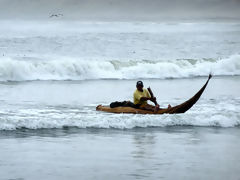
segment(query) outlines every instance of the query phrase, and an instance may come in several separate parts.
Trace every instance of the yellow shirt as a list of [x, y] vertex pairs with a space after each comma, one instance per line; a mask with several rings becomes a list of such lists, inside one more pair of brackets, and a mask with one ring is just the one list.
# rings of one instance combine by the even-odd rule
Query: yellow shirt
[[147, 97], [150, 98], [151, 97], [148, 91], [148, 90], [143, 88], [143, 92], [140, 91], [136, 89], [133, 96], [134, 96], [134, 104], [138, 104], [145, 105], [147, 104], [147, 101], [141, 101], [139, 100], [143, 97]]

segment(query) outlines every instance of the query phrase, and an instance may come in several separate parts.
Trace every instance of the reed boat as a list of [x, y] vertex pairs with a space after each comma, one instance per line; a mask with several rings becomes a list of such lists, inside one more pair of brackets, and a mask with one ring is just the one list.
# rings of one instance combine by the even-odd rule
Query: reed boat
[[98, 105], [96, 108], [97, 111], [100, 111], [112, 113], [119, 113], [138, 114], [173, 114], [184, 113], [190, 109], [199, 99], [207, 86], [210, 79], [211, 79], [212, 75], [210, 74], [207, 81], [206, 82], [200, 90], [192, 97], [188, 100], [176, 106], [170, 108], [162, 109], [160, 108], [157, 112], [147, 111], [149, 110], [138, 109], [130, 107], [119, 107], [111, 108], [108, 106], [106, 106]]

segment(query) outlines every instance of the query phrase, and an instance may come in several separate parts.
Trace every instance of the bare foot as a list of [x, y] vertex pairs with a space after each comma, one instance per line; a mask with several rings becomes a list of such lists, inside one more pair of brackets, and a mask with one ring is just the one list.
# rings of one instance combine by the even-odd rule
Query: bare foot
[[171, 107], [170, 103], [168, 106], [168, 109], [172, 108]]
[[101, 104], [97, 106], [96, 109], [96, 110], [100, 110], [99, 109], [102, 105]]

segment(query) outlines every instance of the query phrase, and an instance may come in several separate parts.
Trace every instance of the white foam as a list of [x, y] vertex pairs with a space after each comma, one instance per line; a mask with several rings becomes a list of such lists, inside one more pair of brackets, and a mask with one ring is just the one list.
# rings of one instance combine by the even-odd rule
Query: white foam
[[37, 129], [48, 128], [79, 127], [77, 128], [106, 128], [129, 129], [140, 127], [144, 128], [149, 127], [183, 126], [192, 126], [215, 127], [235, 127], [240, 125], [240, 121], [239, 106], [236, 105], [240, 103], [238, 99], [224, 100], [219, 99], [214, 101], [202, 100], [189, 111], [183, 114], [177, 114], [169, 115], [171, 114], [157, 115], [143, 115], [121, 114], [113, 114], [95, 111], [95, 107], [89, 107], [75, 108], [70, 106], [63, 109], [58, 107], [53, 107], [49, 108], [45, 107], [8, 109], [2, 109], [0, 113], [0, 130], [13, 130], [21, 128]]
[[240, 125], [240, 116], [236, 114], [229, 114], [225, 115], [221, 114], [209, 114], [209, 116], [198, 114], [191, 113], [188, 114], [174, 115], [123, 115], [125, 114], [109, 115], [104, 114], [86, 115], [86, 114], [70, 116], [72, 118], [62, 115], [58, 117], [55, 113], [54, 117], [40, 117], [38, 118], [29, 116], [20, 118], [21, 117], [16, 118], [10, 117], [5, 119], [1, 118], [0, 130], [13, 130], [21, 128], [37, 129], [48, 128], [78, 127], [81, 128], [108, 128], [127, 129], [131, 129], [137, 127], [143, 127], [141, 128], [150, 127], [155, 127], [178, 126], [193, 126], [216, 127], [234, 127]]
[[228, 58], [216, 60], [193, 60], [151, 61], [142, 60], [142, 61], [133, 60], [127, 61], [120, 61], [114, 60], [110, 61], [104, 60], [105, 61], [95, 60], [97, 61], [80, 60], [69, 58], [60, 58], [56, 60], [47, 59], [43, 60], [19, 60], [8, 57], [2, 57], [0, 63], [0, 81], [15, 81], [38, 80], [76, 80], [99, 79], [106, 78], [127, 79], [150, 78], [187, 78], [199, 76], [206, 76], [211, 72], [215, 75], [240, 75], [240, 55], [233, 55]]

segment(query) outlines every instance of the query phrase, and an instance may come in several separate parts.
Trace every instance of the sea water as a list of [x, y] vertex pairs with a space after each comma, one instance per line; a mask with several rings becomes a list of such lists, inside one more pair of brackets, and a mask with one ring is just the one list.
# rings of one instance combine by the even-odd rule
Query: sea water
[[[230, 23], [186, 23], [112, 22], [41, 21], [37, 22], [25, 21], [0, 21], [0, 136], [1, 140], [0, 157], [0, 179], [69, 179], [149, 179], [177, 179], [237, 179], [240, 166], [237, 151], [240, 145], [238, 140], [240, 120], [240, 24], [236, 22]], [[203, 86], [210, 72], [213, 76], [199, 101], [187, 112], [183, 114], [167, 115], [148, 115], [112, 114], [95, 111], [96, 106], [100, 104], [107, 105], [111, 102], [115, 101], [132, 100], [136, 80], [143, 80], [145, 87], [151, 87], [161, 107], [167, 107], [168, 103], [173, 106], [182, 103], [191, 97]]]

